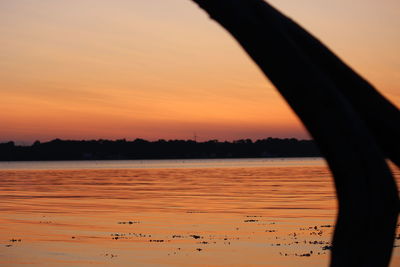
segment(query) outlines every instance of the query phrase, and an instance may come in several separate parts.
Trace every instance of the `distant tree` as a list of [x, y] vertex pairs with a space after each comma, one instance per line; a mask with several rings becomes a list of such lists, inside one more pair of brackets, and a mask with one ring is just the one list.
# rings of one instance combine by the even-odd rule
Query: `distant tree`
[[33, 146], [40, 146], [41, 142], [38, 140], [36, 140], [33, 144]]

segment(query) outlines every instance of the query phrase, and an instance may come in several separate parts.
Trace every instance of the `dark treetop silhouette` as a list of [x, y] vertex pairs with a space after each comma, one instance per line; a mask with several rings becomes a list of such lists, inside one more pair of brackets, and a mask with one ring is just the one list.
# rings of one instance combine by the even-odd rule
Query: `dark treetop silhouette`
[[168, 159], [201, 158], [238, 158], [243, 157], [247, 158], [270, 157], [317, 157], [321, 155], [312, 140], [298, 140], [293, 138], [289, 139], [268, 138], [253, 142], [251, 139], [237, 140], [232, 142], [212, 140], [204, 142], [198, 142], [191, 140], [167, 140], [149, 141], [141, 139], [136, 139], [132, 141], [128, 141], [124, 139], [114, 141], [104, 140], [77, 141], [56, 139], [49, 142], [40, 143], [38, 140], [32, 146], [17, 146], [12, 142], [4, 143], [0, 144], [0, 161], [49, 160], [99, 160], [122, 159]]
[[399, 208], [399, 202], [396, 184], [385, 161], [385, 155], [399, 166], [400, 162], [398, 136], [400, 136], [400, 111], [382, 96], [366, 81], [344, 63], [319, 41], [290, 19], [262, 0], [194, 0], [215, 20], [231, 33], [276, 87], [300, 118], [313, 137], [327, 161], [334, 176], [335, 184], [339, 205], [339, 209], [333, 241], [333, 247], [331, 257], [331, 266], [387, 266], [390, 262]]

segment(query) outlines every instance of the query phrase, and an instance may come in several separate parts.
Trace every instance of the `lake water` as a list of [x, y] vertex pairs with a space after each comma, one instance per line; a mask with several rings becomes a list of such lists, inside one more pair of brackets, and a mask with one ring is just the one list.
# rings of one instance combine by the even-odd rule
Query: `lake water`
[[[306, 159], [252, 159], [108, 161], [32, 162], [0, 162], [0, 266], [142, 266], [147, 267], [188, 266], [198, 267], [299, 266], [328, 266], [330, 241], [336, 212], [336, 203], [332, 179], [324, 161], [318, 158]], [[395, 247], [392, 266], [400, 266], [400, 249]], [[396, 178], [400, 180], [399, 169], [393, 168]]]

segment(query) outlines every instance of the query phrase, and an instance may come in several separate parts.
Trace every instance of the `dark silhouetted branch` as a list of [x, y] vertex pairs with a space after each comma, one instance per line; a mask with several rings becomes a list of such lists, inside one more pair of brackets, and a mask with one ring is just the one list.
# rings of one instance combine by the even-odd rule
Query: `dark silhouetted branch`
[[399, 145], [396, 139], [399, 135], [400, 120], [399, 111], [375, 90], [372, 86], [353, 71], [323, 45], [299, 26], [262, 0], [194, 0], [215, 20], [231, 33], [276, 87], [303, 122], [313, 137], [327, 161], [334, 176], [339, 205], [339, 210], [333, 242], [334, 246], [332, 251], [331, 266], [387, 266], [390, 261], [394, 239], [399, 203], [396, 184], [383, 156], [387, 155], [399, 166]]

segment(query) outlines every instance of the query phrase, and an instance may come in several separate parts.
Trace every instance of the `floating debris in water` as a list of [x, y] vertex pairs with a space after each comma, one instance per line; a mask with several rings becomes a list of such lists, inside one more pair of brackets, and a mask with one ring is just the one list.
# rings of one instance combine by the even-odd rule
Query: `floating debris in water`
[[117, 240], [121, 238], [127, 238], [125, 236], [127, 235], [125, 234], [121, 234], [117, 233], [115, 234], [111, 234], [113, 240]]
[[244, 222], [257, 222], [260, 220], [250, 219], [248, 220], [244, 220]]
[[309, 244], [315, 244], [313, 245], [322, 244], [328, 244], [331, 242], [323, 241], [309, 241]]
[[134, 224], [138, 224], [141, 222], [137, 221], [128, 221], [126, 222], [118, 222], [118, 224], [131, 224], [129, 225]]
[[118, 257], [118, 255], [109, 253], [105, 253], [107, 254], [104, 254], [104, 256], [112, 258], [117, 257]]

